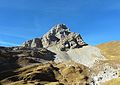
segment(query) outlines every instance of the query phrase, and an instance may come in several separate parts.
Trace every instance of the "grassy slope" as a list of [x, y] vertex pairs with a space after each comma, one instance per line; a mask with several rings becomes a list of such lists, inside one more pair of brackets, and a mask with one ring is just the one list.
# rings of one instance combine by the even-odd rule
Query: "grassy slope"
[[109, 81], [108, 81], [102, 85], [120, 85], [120, 78], [116, 78], [114, 79], [113, 79]]
[[[15, 72], [19, 75], [15, 75], [11, 76], [8, 78], [1, 80], [0, 83], [4, 85], [37, 85], [36, 83], [40, 84], [53, 85], [63, 85], [61, 84], [59, 83], [61, 82], [65, 84], [65, 85], [72, 82], [79, 82], [80, 84], [81, 85], [85, 85], [86, 81], [87, 82], [89, 74], [89, 69], [86, 67], [82, 65], [76, 63], [70, 62], [69, 62], [65, 64], [61, 63], [57, 64], [50, 62], [52, 63], [40, 64], [33, 65], [22, 67], [24, 68], [17, 69]], [[74, 64], [75, 64], [75, 66], [70, 66]], [[16, 78], [17, 80], [13, 79]]]
[[[120, 41], [111, 41], [113, 42], [104, 43], [96, 46], [99, 48], [100, 48], [102, 53], [108, 60], [104, 61], [105, 62], [110, 63], [112, 65], [120, 63]], [[116, 78], [114, 79], [113, 79], [102, 84], [105, 85], [120, 85], [120, 78]]]
[[102, 53], [107, 59], [112, 60], [120, 60], [120, 41], [114, 41], [110, 42], [98, 45], [97, 47], [100, 48]]

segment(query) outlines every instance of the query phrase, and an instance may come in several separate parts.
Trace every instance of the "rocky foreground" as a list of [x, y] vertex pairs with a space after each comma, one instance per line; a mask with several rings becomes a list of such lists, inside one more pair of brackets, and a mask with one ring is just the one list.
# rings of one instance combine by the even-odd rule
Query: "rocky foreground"
[[95, 47], [90, 45], [86, 44], [80, 34], [78, 33], [71, 32], [64, 24], [59, 24], [53, 27], [53, 28], [40, 38], [37, 38], [26, 41], [20, 46], [12, 47], [0, 47], [0, 84], [3, 85], [119, 85], [120, 67], [119, 55], [120, 51], [119, 46], [120, 48], [120, 41], [116, 41], [104, 44], [99, 45]]

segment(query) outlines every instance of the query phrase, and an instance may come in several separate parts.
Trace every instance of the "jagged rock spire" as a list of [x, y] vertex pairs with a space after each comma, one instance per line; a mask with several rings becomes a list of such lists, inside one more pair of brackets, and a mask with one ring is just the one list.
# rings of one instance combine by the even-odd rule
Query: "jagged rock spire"
[[83, 40], [80, 34], [69, 31], [71, 30], [64, 24], [59, 24], [51, 28], [50, 32], [49, 30], [46, 34], [44, 34], [42, 38], [36, 38], [32, 40], [30, 40], [24, 43], [23, 46], [32, 47], [46, 47], [44, 48], [54, 45], [59, 45], [61, 50], [65, 50], [67, 49], [79, 47], [87, 44], [83, 41]]

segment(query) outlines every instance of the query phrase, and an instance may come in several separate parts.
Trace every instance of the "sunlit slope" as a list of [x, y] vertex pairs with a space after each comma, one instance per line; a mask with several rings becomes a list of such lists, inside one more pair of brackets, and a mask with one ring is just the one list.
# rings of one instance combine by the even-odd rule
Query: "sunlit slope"
[[109, 81], [108, 81], [102, 85], [120, 85], [120, 78], [116, 78], [114, 79], [113, 79]]
[[113, 60], [120, 60], [120, 41], [114, 41], [106, 43], [102, 44], [96, 46], [101, 49], [102, 54], [108, 59]]

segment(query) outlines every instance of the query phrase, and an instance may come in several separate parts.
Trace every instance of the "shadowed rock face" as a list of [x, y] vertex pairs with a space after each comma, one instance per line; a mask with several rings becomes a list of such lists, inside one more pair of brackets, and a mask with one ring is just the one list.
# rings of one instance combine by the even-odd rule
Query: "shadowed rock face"
[[44, 35], [43, 36], [42, 38], [37, 38], [30, 40], [29, 40], [25, 42], [24, 42], [22, 46], [25, 47], [39, 47], [37, 48], [41, 47], [45, 47], [45, 48], [49, 47], [53, 45], [57, 45], [58, 44], [61, 50], [66, 51], [67, 49], [80, 47], [86, 45], [86, 44], [83, 40], [80, 34], [69, 31], [71, 30], [67, 28], [66, 25], [62, 24], [59, 24], [55, 26], [49, 31]]

